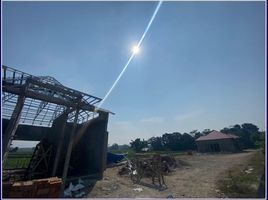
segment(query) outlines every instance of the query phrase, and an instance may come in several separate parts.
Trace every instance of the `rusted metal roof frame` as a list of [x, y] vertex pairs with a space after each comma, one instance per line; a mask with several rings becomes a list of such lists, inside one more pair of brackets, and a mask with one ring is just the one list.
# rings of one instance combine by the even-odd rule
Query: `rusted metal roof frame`
[[[54, 119], [63, 113], [66, 108], [70, 108], [70, 113], [78, 108], [81, 111], [79, 116], [78, 123], [82, 123], [89, 119], [91, 115], [88, 113], [101, 112], [106, 112], [113, 114], [112, 112], [99, 108], [96, 110], [95, 104], [100, 102], [102, 99], [70, 88], [62, 85], [62, 84], [52, 77], [48, 76], [34, 76], [6, 66], [2, 66], [2, 89], [3, 95], [2, 99], [3, 107], [3, 117], [6, 118], [11, 117], [12, 111], [12, 107], [15, 107], [18, 96], [23, 94], [26, 98], [24, 106], [26, 108], [22, 110], [22, 120], [27, 121], [27, 124], [33, 124], [38, 121], [41, 125], [43, 121], [37, 118], [41, 116], [44, 121], [50, 118], [50, 119], [46, 126], [50, 126]], [[24, 90], [26, 83], [28, 87], [26, 91]], [[70, 120], [74, 117], [70, 114]], [[79, 104], [76, 103], [79, 99]]]

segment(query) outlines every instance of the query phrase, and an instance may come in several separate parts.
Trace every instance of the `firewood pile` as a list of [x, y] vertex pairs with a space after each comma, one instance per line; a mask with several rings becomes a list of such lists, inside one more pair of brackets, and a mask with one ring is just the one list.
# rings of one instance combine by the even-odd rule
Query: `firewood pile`
[[[119, 169], [118, 174], [120, 175], [124, 175], [129, 174], [129, 175], [134, 173], [135, 174], [137, 170], [137, 163], [139, 163], [140, 167], [145, 170], [145, 175], [150, 173], [146, 172], [151, 166], [153, 162], [153, 157], [145, 158], [140, 158], [136, 157], [135, 159], [129, 160]], [[161, 169], [162, 173], [166, 175], [171, 172], [178, 166], [176, 161], [174, 157], [169, 155], [162, 155], [160, 156], [161, 162]], [[149, 174], [148, 176], [150, 176]]]

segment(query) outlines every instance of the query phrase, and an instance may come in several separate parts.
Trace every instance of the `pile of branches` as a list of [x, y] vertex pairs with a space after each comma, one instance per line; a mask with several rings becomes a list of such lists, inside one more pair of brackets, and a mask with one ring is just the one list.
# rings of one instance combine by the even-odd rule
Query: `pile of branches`
[[[118, 172], [119, 175], [124, 175], [128, 174], [129, 175], [137, 173], [137, 165], [145, 171], [145, 176], [149, 177], [150, 176], [150, 172], [149, 169], [153, 166], [151, 166], [153, 162], [153, 157], [145, 158], [141, 158], [137, 157], [135, 158], [127, 161], [124, 166], [121, 167]], [[178, 166], [176, 161], [174, 157], [169, 155], [161, 155], [160, 158], [160, 166], [162, 173], [166, 175], [170, 173]]]

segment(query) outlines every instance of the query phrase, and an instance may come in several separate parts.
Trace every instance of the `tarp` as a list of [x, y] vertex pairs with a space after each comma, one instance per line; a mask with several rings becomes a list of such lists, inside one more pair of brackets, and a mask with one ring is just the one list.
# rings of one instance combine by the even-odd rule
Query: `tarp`
[[117, 163], [124, 159], [127, 154], [116, 154], [109, 152], [107, 152], [107, 164]]

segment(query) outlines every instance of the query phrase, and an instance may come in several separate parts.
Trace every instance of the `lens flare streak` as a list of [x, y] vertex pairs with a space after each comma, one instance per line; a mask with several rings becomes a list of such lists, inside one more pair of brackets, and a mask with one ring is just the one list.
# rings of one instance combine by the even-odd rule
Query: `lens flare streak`
[[[96, 106], [96, 111], [101, 107], [115, 87], [126, 70], [131, 61], [136, 53], [137, 52], [133, 51], [130, 57], [125, 65], [123, 69], [111, 87], [105, 96], [97, 107]], [[136, 47], [138, 49], [139, 49], [151, 25], [154, 20], [155, 17], [158, 12], [158, 11], [162, 4], [162, 1], [159, 1], [159, 2], [149, 22], [143, 34]]]

